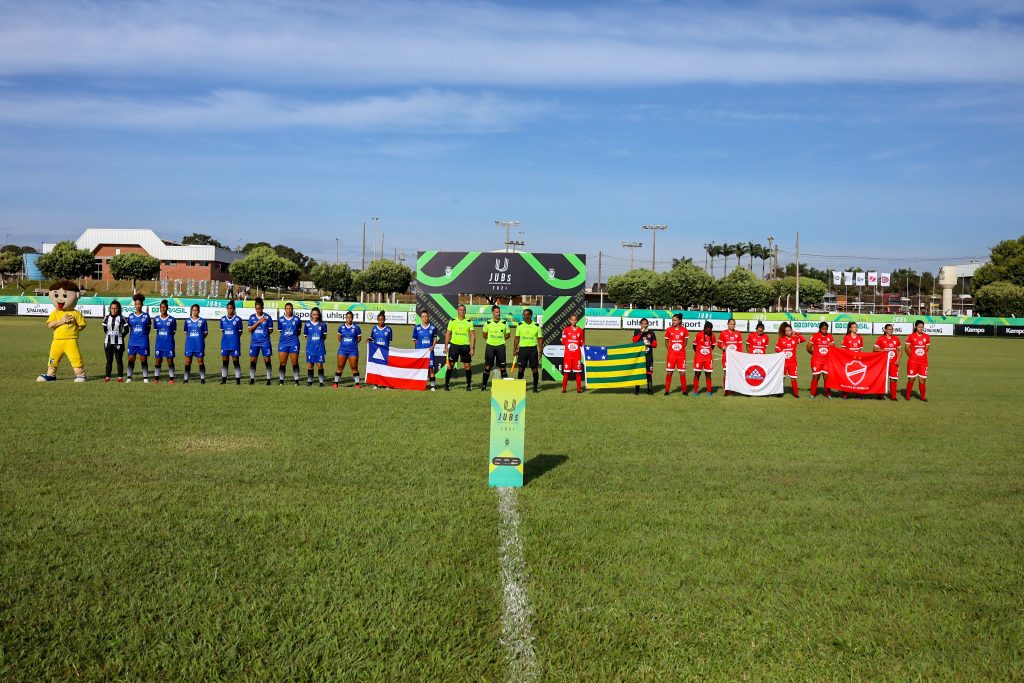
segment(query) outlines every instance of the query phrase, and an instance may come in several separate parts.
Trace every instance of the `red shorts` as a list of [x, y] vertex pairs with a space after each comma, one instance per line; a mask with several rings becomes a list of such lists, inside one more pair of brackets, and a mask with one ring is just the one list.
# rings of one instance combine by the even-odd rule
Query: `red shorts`
[[693, 368], [695, 372], [711, 372], [713, 368], [713, 358], [711, 354], [703, 355], [698, 353], [695, 357], [693, 363]]
[[909, 359], [907, 367], [907, 375], [908, 379], [918, 377], [922, 379], [927, 379], [928, 369], [927, 361], [916, 361], [913, 359]]
[[668, 352], [666, 362], [667, 370], [671, 371], [675, 369], [682, 370], [686, 369], [686, 353], [676, 353]]
[[577, 354], [575, 355], [565, 355], [563, 358], [563, 372], [582, 372], [582, 356]]
[[811, 361], [811, 368], [812, 374], [828, 373], [828, 360], [827, 355], [816, 355], [818, 354], [812, 356]]
[[784, 367], [784, 372], [787, 377], [794, 378], [798, 378], [798, 362], [796, 358], [794, 358], [786, 360]]

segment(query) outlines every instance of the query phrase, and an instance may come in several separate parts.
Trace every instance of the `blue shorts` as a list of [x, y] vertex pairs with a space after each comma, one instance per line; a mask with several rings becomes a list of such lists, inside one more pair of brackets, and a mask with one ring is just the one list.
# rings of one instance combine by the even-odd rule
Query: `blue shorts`
[[263, 356], [267, 358], [271, 357], [272, 353], [272, 349], [270, 344], [263, 345], [250, 345], [249, 354], [250, 357], [258, 357], [261, 352]]
[[204, 358], [205, 352], [204, 350], [193, 350], [186, 348], [184, 355], [187, 359], [189, 357]]
[[292, 342], [294, 343], [283, 344], [279, 345], [278, 352], [281, 353], [298, 354], [300, 350], [298, 342]]
[[240, 358], [240, 349], [225, 349], [221, 348], [221, 357], [224, 358], [229, 357], [236, 358]]
[[352, 348], [345, 348], [343, 347], [339, 349], [337, 356], [342, 357], [359, 358], [359, 352], [358, 347]]
[[150, 354], [150, 348], [148, 344], [144, 345], [129, 345], [127, 349], [128, 356], [137, 356], [148, 357]]
[[154, 357], [158, 359], [164, 358], [173, 359], [175, 356], [175, 351], [173, 348], [167, 349], [156, 348], [155, 351]]
[[310, 355], [308, 352], [306, 355], [306, 362], [310, 364], [323, 364], [325, 361], [325, 355]]

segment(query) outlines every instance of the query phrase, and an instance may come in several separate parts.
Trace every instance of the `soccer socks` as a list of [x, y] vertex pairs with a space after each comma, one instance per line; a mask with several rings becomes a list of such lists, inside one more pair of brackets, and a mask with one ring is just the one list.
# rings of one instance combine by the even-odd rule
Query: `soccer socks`
[[354, 381], [354, 385], [356, 386], [360, 386], [360, 376], [358, 372], [354, 372], [353, 375]]
[[507, 379], [508, 375], [507, 371], [503, 366], [500, 370], [501, 378], [503, 379]]
[[569, 377], [569, 373], [563, 373], [562, 392], [565, 393], [567, 389], [568, 381]]
[[307, 384], [313, 384], [314, 372], [313, 368], [308, 368], [307, 371]]
[[486, 369], [483, 372], [482, 383], [482, 387], [486, 387], [490, 376], [490, 370]]
[[234, 370], [234, 378], [239, 381], [241, 377], [241, 369], [240, 360], [235, 359], [233, 364]]
[[791, 384], [792, 390], [794, 397], [799, 397], [799, 391], [797, 381], [796, 379], [792, 379]]
[[281, 364], [279, 367], [279, 382], [283, 382], [285, 378], [285, 365]]
[[187, 382], [190, 380], [191, 372], [191, 365], [187, 363], [184, 367], [183, 376], [184, 381]]
[[321, 367], [319, 370], [318, 368], [318, 374], [319, 384], [322, 386], [324, 383], [324, 371]]
[[227, 378], [228, 363], [226, 362], [222, 362], [222, 366], [221, 368], [220, 375], [222, 379], [226, 380]]
[[144, 358], [141, 362], [143, 377], [145, 379], [147, 379], [149, 374], [148, 360]]
[[251, 362], [249, 368], [249, 378], [252, 382], [255, 380], [256, 372], [256, 364], [253, 362]]
[[913, 379], [908, 378], [907, 383], [905, 394], [905, 399], [910, 400], [912, 392], [913, 383]]
[[919, 394], [922, 401], [926, 399], [926, 381], [919, 381]]
[[446, 388], [450, 387], [450, 382], [455, 373], [455, 368], [453, 367], [447, 370], [445, 378], [445, 386]]
[[706, 377], [706, 387], [707, 393], [711, 394], [712, 392], [712, 380], [710, 376]]
[[134, 361], [129, 361], [127, 371], [127, 378], [130, 379], [132, 378], [134, 371], [134, 365], [135, 365]]
[[699, 393], [699, 373], [695, 373], [693, 381], [693, 391], [695, 395]]
[[538, 390], [539, 376], [539, 371], [534, 369], [533, 374], [533, 388], [536, 392]]
[[271, 363], [269, 359], [267, 359], [264, 364], [265, 366], [265, 376], [268, 383], [272, 377], [272, 367]]
[[575, 374], [574, 372], [577, 391], [579, 394], [582, 390], [582, 377], [580, 373], [576, 372]]
[[298, 364], [293, 364], [292, 368], [293, 370], [293, 379], [295, 382], [299, 382], [300, 376], [300, 370]]
[[174, 365], [173, 360], [168, 360], [168, 371], [171, 382], [175, 379], [175, 369]]
[[467, 387], [471, 387], [472, 381], [472, 370], [467, 370], [466, 373], [466, 385]]

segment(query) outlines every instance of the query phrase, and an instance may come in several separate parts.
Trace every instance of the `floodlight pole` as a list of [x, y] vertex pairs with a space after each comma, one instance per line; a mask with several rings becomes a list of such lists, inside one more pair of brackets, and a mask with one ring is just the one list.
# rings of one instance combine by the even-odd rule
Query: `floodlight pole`
[[656, 271], [656, 238], [658, 231], [666, 230], [669, 226], [666, 224], [643, 224], [641, 229], [652, 231], [652, 271]]
[[631, 241], [633, 242], [621, 242], [622, 246], [630, 250], [630, 270], [634, 270], [634, 257], [635, 249], [639, 248], [643, 246], [642, 242]]
[[522, 222], [515, 220], [495, 220], [495, 224], [496, 226], [505, 230], [505, 250], [508, 254], [512, 245], [510, 234], [511, 229], [520, 226]]

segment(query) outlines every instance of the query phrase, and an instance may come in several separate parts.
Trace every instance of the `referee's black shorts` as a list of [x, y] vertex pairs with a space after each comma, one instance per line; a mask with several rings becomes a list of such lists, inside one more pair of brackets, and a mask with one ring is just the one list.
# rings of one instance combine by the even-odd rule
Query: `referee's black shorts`
[[535, 347], [520, 347], [518, 351], [517, 362], [520, 368], [524, 368], [528, 367], [532, 369], [538, 369], [539, 365], [539, 359], [538, 348], [534, 346]]
[[499, 346], [495, 345], [487, 345], [485, 351], [485, 366], [490, 367], [497, 367], [503, 370], [506, 368], [506, 348], [504, 344]]
[[454, 363], [458, 362], [471, 363], [472, 361], [469, 345], [461, 345], [449, 344], [448, 361]]

